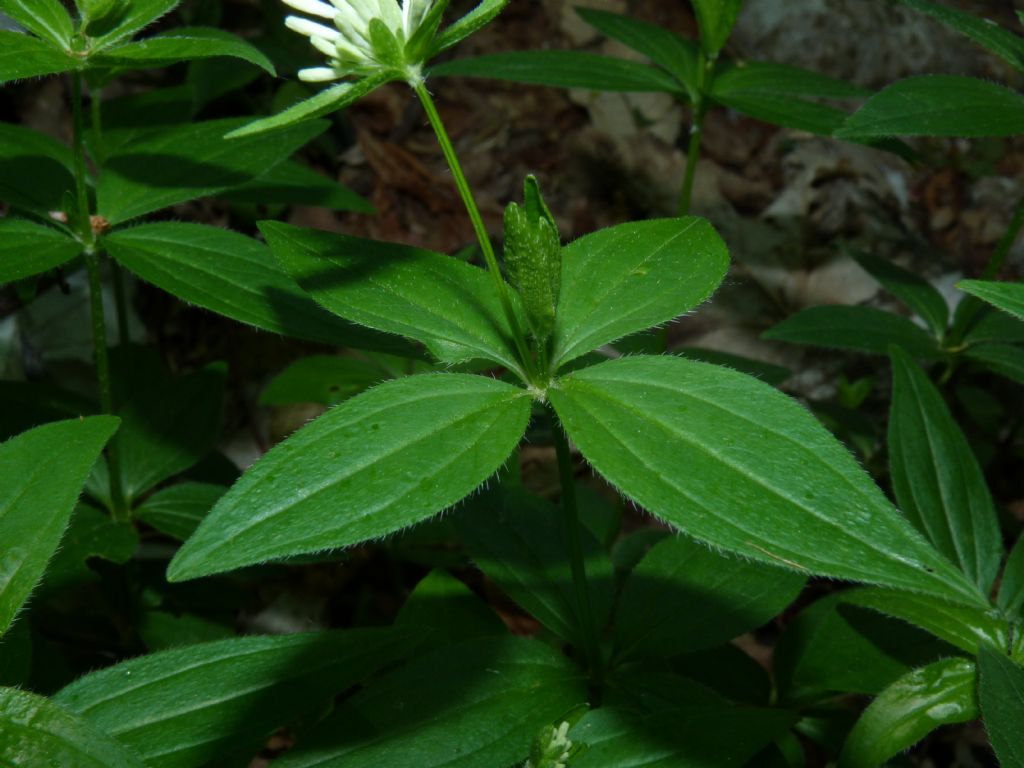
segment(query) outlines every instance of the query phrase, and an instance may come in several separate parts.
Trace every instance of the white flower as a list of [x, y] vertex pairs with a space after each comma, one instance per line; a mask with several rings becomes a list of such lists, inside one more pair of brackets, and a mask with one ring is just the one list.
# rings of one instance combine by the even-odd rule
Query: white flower
[[[309, 38], [312, 45], [328, 57], [330, 66], [304, 69], [298, 73], [300, 80], [315, 82], [341, 79], [350, 75], [366, 75], [385, 69], [401, 69], [410, 81], [420, 80], [422, 61], [405, 61], [406, 45], [416, 32], [433, 7], [435, 0], [329, 0], [282, 0], [286, 5], [308, 16], [332, 22], [332, 26], [301, 16], [290, 15], [286, 19], [286, 27]], [[370, 26], [373, 19], [379, 19], [397, 42], [397, 57], [379, 49], [372, 41]]]

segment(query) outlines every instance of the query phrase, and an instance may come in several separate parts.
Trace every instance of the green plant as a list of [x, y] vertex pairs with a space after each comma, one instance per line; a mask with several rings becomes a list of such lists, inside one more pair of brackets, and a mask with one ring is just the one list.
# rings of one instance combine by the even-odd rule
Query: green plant
[[[1020, 394], [1020, 285], [967, 280], [962, 287], [1006, 312], [966, 299], [954, 314], [928, 282], [866, 253], [853, 256], [928, 328], [894, 314], [852, 306], [809, 310], [770, 331], [771, 338], [887, 355], [894, 374], [886, 451], [893, 502], [819, 419], [774, 386], [786, 372], [707, 352], [621, 355], [626, 339], [680, 318], [711, 298], [728, 273], [729, 250], [708, 221], [692, 216], [619, 224], [565, 243], [535, 176], [526, 178], [522, 202], [506, 207], [500, 259], [426, 79], [430, 61], [497, 17], [506, 2], [487, 0], [445, 28], [446, 0], [289, 0], [288, 28], [307, 37], [328, 63], [299, 70], [305, 82], [341, 81], [269, 118], [121, 129], [103, 126], [95, 90], [92, 133], [86, 132], [81, 81], [97, 86], [132, 61], [164, 64], [203, 51], [267, 63], [254, 47], [219, 32], [166, 33], [136, 44], [126, 40], [173, 3], [136, 0], [81, 2], [75, 23], [54, 0], [29, 11], [22, 0], [0, 0], [0, 8], [37, 36], [18, 34], [11, 77], [71, 71], [75, 140], [71, 153], [22, 129], [3, 157], [32, 165], [34, 185], [0, 174], [11, 207], [0, 280], [25, 280], [81, 258], [88, 270], [100, 407], [106, 415], [60, 420], [96, 409], [66, 393], [8, 391], [30, 405], [27, 430], [0, 446], [0, 542], [0, 607], [0, 758], [13, 764], [198, 766], [247, 762], [284, 726], [290, 747], [274, 755], [274, 766], [445, 766], [802, 765], [801, 737], [849, 768], [881, 765], [941, 725], [983, 718], [1002, 765], [1020, 765], [1019, 724], [1024, 718], [1024, 538], [1009, 551], [983, 466], [944, 395], [952, 384], [973, 385], [995, 372]], [[127, 223], [182, 201], [244, 188], [247, 199], [273, 202], [283, 178], [301, 186], [304, 171], [261, 173], [325, 129], [324, 119], [390, 81], [412, 88], [436, 137], [478, 241], [483, 267], [433, 251], [264, 220], [257, 225], [265, 242], [197, 223]], [[109, 253], [115, 287], [120, 265], [176, 296], [264, 330], [363, 350], [359, 357], [308, 356], [284, 371], [262, 392], [264, 403], [316, 402], [332, 407], [260, 457], [240, 478], [213, 465], [226, 370], [215, 364], [175, 379], [132, 344], [107, 349], [101, 266]], [[445, 63], [434, 73], [504, 72], [525, 65], [534, 81], [652, 83], [692, 99], [698, 119], [713, 102], [826, 134], [864, 120], [878, 95], [852, 116], [802, 98], [854, 95], [825, 77], [772, 66], [717, 63], [741, 3], [696, 2], [701, 48], [623, 17], [586, 12], [590, 23], [644, 52], [663, 69], [562, 54]], [[197, 605], [242, 602], [241, 591], [302, 563], [341, 561], [357, 545], [381, 541], [401, 558], [416, 551], [417, 539], [438, 542], [427, 570], [388, 625], [240, 637]], [[85, 593], [122, 604], [117, 657], [73, 681], [59, 670], [41, 679], [29, 657], [55, 658], [26, 620], [30, 592], [47, 607]], [[812, 577], [857, 583], [800, 608], [775, 647], [774, 678], [730, 640], [765, 625], [794, 603]], [[471, 562], [537, 624], [530, 637], [514, 636], [493, 608], [445, 566]], [[558, 484], [547, 499], [524, 484], [518, 455], [526, 440], [551, 448]], [[625, 532], [621, 500], [597, 495], [581, 471], [585, 464], [623, 499], [668, 525]], [[1020, 230], [1016, 220], [985, 272], [994, 278]], [[848, 408], [861, 406], [872, 390], [859, 380], [842, 388]], [[861, 714], [848, 707], [848, 692], [876, 697]], [[138, 550], [138, 530], [165, 535]]]

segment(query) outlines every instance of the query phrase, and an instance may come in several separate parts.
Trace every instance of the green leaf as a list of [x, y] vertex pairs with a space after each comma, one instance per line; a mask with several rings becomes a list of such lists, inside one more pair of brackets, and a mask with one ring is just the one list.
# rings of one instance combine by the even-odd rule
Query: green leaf
[[970, 654], [974, 654], [980, 645], [991, 645], [997, 647], [1008, 647], [1011, 641], [1006, 624], [993, 611], [968, 606], [955, 604], [929, 596], [884, 589], [870, 588], [853, 590], [844, 593], [844, 602], [874, 610], [905, 621], [929, 632], [935, 636]]
[[773, 685], [766, 669], [758, 662], [731, 641], [715, 647], [674, 657], [671, 662], [672, 669], [687, 678], [704, 686], [727, 699], [737, 703], [758, 706], [767, 706], [771, 700]]
[[339, 548], [380, 537], [420, 521], [464, 498], [499, 468], [522, 438], [531, 411], [526, 391], [483, 376], [459, 374], [428, 374], [387, 382], [332, 409], [269, 452], [234, 485], [172, 561], [167, 575], [175, 581], [221, 572], [275, 558]]
[[575, 10], [584, 21], [607, 36], [620, 42], [646, 56], [673, 76], [686, 88], [692, 101], [698, 95], [700, 87], [700, 73], [699, 52], [696, 44], [660, 26], [648, 23], [624, 14], [619, 14], [588, 8], [579, 7]]
[[[95, 53], [130, 37], [156, 21], [174, 9], [179, 4], [180, 0], [131, 0], [119, 14], [116, 10], [112, 17], [112, 22], [107, 29], [100, 30], [98, 34], [94, 34], [91, 50]], [[105, 18], [102, 23], [108, 24]]]
[[914, 668], [953, 652], [954, 648], [909, 623], [843, 601], [847, 592], [827, 596], [804, 608], [786, 628], [775, 647], [773, 655], [773, 668], [781, 703], [787, 706], [827, 699], [837, 693], [877, 694]]
[[615, 655], [619, 659], [635, 655], [665, 657], [710, 648], [764, 625], [797, 597], [807, 580], [801, 574], [717, 553], [704, 545], [682, 536], [674, 536], [661, 541], [650, 550], [629, 576], [621, 596], [614, 629]]
[[431, 648], [450, 646], [471, 638], [504, 635], [507, 631], [505, 624], [493, 610], [461, 581], [442, 570], [433, 570], [418, 583], [403, 605], [395, 619], [395, 626], [430, 632], [428, 639]]
[[281, 204], [318, 206], [340, 211], [350, 211], [371, 214], [376, 211], [370, 202], [349, 188], [297, 162], [287, 161], [274, 166], [266, 173], [252, 181], [224, 193], [220, 196], [232, 202], [250, 203], [258, 205]]
[[888, 435], [891, 479], [895, 496], [903, 515], [987, 594], [993, 585], [1003, 553], [1002, 536], [994, 504], [983, 472], [970, 446], [950, 412], [941, 394], [923, 370], [903, 351], [893, 347], [891, 354], [893, 369], [893, 393]]
[[17, 768], [36, 768], [40, 766], [73, 766], [77, 768], [141, 768], [141, 762], [107, 735], [43, 696], [12, 688], [0, 688], [0, 763]]
[[975, 78], [947, 75], [926, 75], [898, 81], [873, 96], [834, 133], [838, 138], [859, 140], [897, 136], [984, 137], [989, 136], [1014, 136], [1024, 132], [1024, 97], [1008, 88]]
[[411, 632], [369, 629], [236, 638], [172, 649], [129, 660], [82, 677], [59, 692], [53, 699], [111, 736], [143, 758], [148, 766], [166, 768], [205, 765], [220, 761], [228, 752], [247, 750], [252, 757], [276, 728], [372, 675], [376, 670], [410, 652], [418, 642]]
[[998, 55], [1019, 70], [1024, 70], [1024, 39], [1011, 31], [1000, 26], [995, 21], [926, 0], [897, 0], [903, 4], [931, 17], [962, 33], [990, 51]]
[[892, 313], [864, 306], [825, 305], [813, 307], [800, 311], [768, 330], [761, 337], [765, 339], [789, 343], [857, 351], [868, 354], [887, 355], [890, 347], [896, 345], [915, 357], [935, 359], [941, 356], [937, 343], [927, 332], [906, 318]]
[[1001, 609], [1009, 614], [1015, 614], [1020, 615], [1024, 606], [1024, 534], [1018, 538], [1016, 545], [1011, 550], [1006, 562], [998, 595], [998, 604]]
[[862, 251], [851, 252], [852, 258], [884, 288], [928, 324], [934, 336], [941, 339], [946, 332], [949, 322], [949, 308], [942, 294], [930, 283], [919, 275], [896, 265], [890, 261]]
[[260, 397], [260, 404], [269, 406], [308, 403], [314, 403], [330, 406], [337, 404], [388, 378], [381, 368], [369, 362], [356, 358], [331, 355], [315, 355], [298, 360], [275, 377], [265, 388]]
[[61, 50], [54, 48], [50, 43], [23, 33], [0, 29], [0, 85], [13, 81], [71, 71], [80, 67], [80, 61]]
[[1021, 347], [1007, 344], [986, 344], [969, 347], [965, 354], [967, 358], [1012, 381], [1024, 384], [1024, 351]]
[[727, 247], [712, 227], [705, 219], [691, 217], [624, 224], [599, 231], [574, 241], [563, 249], [562, 285], [553, 339], [552, 370], [599, 347], [628, 335], [675, 319], [708, 299], [726, 275], [729, 263]]
[[975, 691], [977, 676], [974, 662], [964, 659], [944, 659], [908, 673], [880, 694], [863, 713], [848, 737], [839, 759], [839, 768], [876, 768], [919, 741], [941, 725], [966, 722], [975, 719], [978, 715]]
[[137, 394], [119, 413], [123, 423], [116, 439], [121, 457], [121, 479], [126, 499], [130, 502], [161, 482], [188, 469], [205, 456], [213, 447], [220, 434], [222, 406], [227, 370], [224, 364], [214, 364], [192, 374], [175, 379]]
[[460, 76], [495, 79], [534, 85], [616, 92], [663, 92], [684, 95], [685, 89], [675, 78], [662, 70], [639, 62], [573, 50], [538, 50], [492, 54], [479, 57], [453, 60], [431, 68], [429, 75], [439, 77]]
[[958, 289], [975, 296], [1012, 315], [1018, 319], [1024, 321], [1024, 283], [1016, 283], [973, 280], [965, 280], [957, 284]]
[[979, 689], [980, 704], [989, 738], [1002, 768], [1024, 768], [1024, 742], [1021, 738], [1021, 726], [1024, 721], [1024, 669], [1004, 654], [988, 648], [980, 648], [978, 662], [980, 678]]
[[187, 302], [266, 331], [325, 344], [388, 351], [398, 354], [415, 354], [409, 345], [343, 321], [320, 308], [282, 269], [266, 246], [241, 234], [209, 226], [179, 223], [153, 223], [115, 232], [103, 238], [103, 244], [112, 257], [134, 274]]
[[563, 654], [537, 641], [506, 636], [476, 639], [418, 658], [365, 689], [343, 705], [278, 762], [280, 768], [332, 768], [380, 768], [384, 766], [416, 766], [420, 768], [462, 768], [510, 765], [526, 759], [533, 734], [586, 700], [585, 687], [576, 669]]
[[60, 546], [47, 568], [40, 591], [56, 591], [85, 581], [98, 580], [96, 573], [89, 568], [88, 561], [94, 558], [120, 564], [128, 563], [139, 547], [139, 537], [134, 527], [128, 524], [114, 522], [109, 514], [87, 504], [79, 503], [61, 540]]
[[760, 360], [721, 351], [714, 349], [684, 346], [673, 348], [673, 353], [685, 358], [717, 365], [733, 369], [759, 379], [774, 386], [778, 386], [792, 376], [793, 372], [787, 368]]
[[509, 328], [490, 277], [483, 270], [450, 257], [417, 248], [295, 227], [278, 222], [261, 222], [260, 229], [279, 262], [322, 307], [343, 318], [380, 331], [398, 334], [423, 342], [438, 360], [452, 363], [484, 358], [523, 374]]
[[786, 65], [758, 62], [749, 62], [733, 66], [716, 75], [709, 96], [715, 102], [765, 122], [828, 136], [843, 123], [847, 116], [845, 112], [813, 100], [818, 98], [837, 99], [862, 99], [871, 93], [849, 83], [810, 71]]
[[[561, 514], [555, 506], [521, 489], [501, 486], [494, 491], [483, 494], [455, 517], [456, 527], [466, 552], [478, 567], [514, 601], [555, 634], [580, 648], [585, 647], [586, 625], [577, 599], [568, 558], [569, 545]], [[580, 531], [591, 605], [599, 631], [606, 624], [611, 609], [613, 586], [613, 566], [595, 538], [586, 531]]]
[[0, 0], [0, 11], [25, 29], [46, 40], [61, 49], [69, 49], [74, 33], [74, 26], [68, 12], [59, 0]]
[[771, 386], [724, 368], [673, 357], [637, 357], [606, 362], [560, 378], [547, 392], [568, 433], [594, 468], [638, 504], [695, 538], [755, 560], [825, 576], [881, 584], [983, 606], [988, 604], [982, 594], [903, 519], [854, 459], [806, 410]]
[[436, 39], [427, 58], [431, 58], [452, 47], [488, 24], [497, 17], [510, 0], [482, 0], [475, 8], [452, 24], [440, 33]]
[[240, 59], [259, 67], [272, 76], [276, 74], [273, 64], [260, 50], [241, 38], [220, 29], [198, 27], [179, 27], [140, 41], [136, 41], [105, 50], [90, 59], [92, 65], [135, 69], [163, 67], [182, 61], [220, 57], [230, 57]]
[[705, 768], [709, 766], [743, 766], [763, 748], [785, 733], [795, 720], [795, 716], [782, 710], [721, 705], [666, 709], [649, 716], [609, 707], [591, 711], [569, 732], [572, 742], [587, 744], [586, 751], [571, 761], [572, 768]]
[[396, 79], [395, 75], [388, 71], [371, 77], [366, 77], [355, 82], [344, 82], [325, 89], [308, 99], [304, 100], [273, 116], [250, 122], [229, 132], [225, 137], [229, 140], [236, 140], [274, 131], [291, 126], [296, 126], [326, 116], [343, 109], [379, 87]]
[[712, 58], [716, 57], [727, 41], [736, 22], [743, 0], [692, 0], [697, 15], [702, 45], [706, 53]]
[[43, 133], [18, 125], [0, 122], [0, 201], [10, 202], [14, 207], [28, 210], [43, 215], [63, 208], [65, 194], [74, 188], [73, 159], [68, 147]]
[[0, 635], [6, 630], [42, 575], [50, 558], [58, 545], [89, 472], [104, 446], [117, 428], [118, 420], [112, 417], [93, 417], [85, 419], [57, 422], [35, 428], [0, 445], [0, 475], [4, 480], [0, 494], [0, 541], [6, 542], [0, 558]]
[[0, 218], [0, 240], [3, 244], [3, 254], [0, 260], [0, 285], [16, 281], [53, 269], [73, 259], [82, 252], [82, 245], [69, 235], [55, 228], [16, 218]]
[[134, 517], [159, 531], [180, 541], [188, 539], [217, 502], [229, 490], [223, 486], [204, 483], [184, 482], [157, 491], [140, 504], [133, 513]]
[[237, 119], [225, 119], [173, 126], [152, 132], [122, 147], [107, 160], [97, 188], [98, 213], [115, 225], [188, 200], [210, 196], [253, 180], [323, 132], [328, 125], [323, 122], [308, 123], [265, 135], [233, 140], [224, 138], [225, 133], [243, 122]]

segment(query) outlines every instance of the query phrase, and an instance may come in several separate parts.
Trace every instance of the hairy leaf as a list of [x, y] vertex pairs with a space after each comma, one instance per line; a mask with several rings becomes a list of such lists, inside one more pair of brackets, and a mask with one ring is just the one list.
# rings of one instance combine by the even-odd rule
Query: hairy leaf
[[101, 66], [112, 66], [122, 68], [147, 68], [164, 67], [182, 61], [219, 57], [231, 57], [240, 59], [259, 67], [271, 75], [275, 74], [274, 66], [262, 52], [251, 44], [235, 35], [219, 29], [199, 27], [178, 27], [170, 31], [142, 40], [107, 49], [92, 59], [92, 63]]
[[12, 218], [0, 218], [0, 240], [3, 244], [3, 253], [0, 262], [0, 285], [23, 279], [49, 270], [62, 265], [79, 255], [82, 251], [82, 245], [63, 231], [22, 219]]
[[1024, 321], [1024, 283], [1017, 283], [971, 280], [966, 280], [957, 284], [958, 288], [987, 302], [1019, 319]]
[[1022, 768], [1024, 764], [1024, 742], [1021, 738], [1021, 727], [1024, 722], [1024, 669], [1004, 654], [990, 648], [981, 648], [978, 657], [980, 679], [979, 696], [981, 708], [989, 738], [1002, 768]]
[[941, 596], [969, 604], [988, 605], [982, 594], [903, 519], [854, 459], [805, 409], [772, 387], [735, 371], [677, 358], [640, 356], [607, 362], [571, 374], [557, 381], [548, 393], [568, 433], [594, 468], [639, 504], [695, 538], [760, 561], [835, 578], [858, 580]]
[[434, 374], [404, 378], [381, 385], [334, 408], [267, 453], [231, 488], [172, 561], [168, 574], [171, 580], [189, 579], [285, 556], [343, 547], [386, 535], [415, 523], [461, 500], [495, 472], [521, 439], [531, 410], [526, 391], [479, 375]]
[[62, 49], [68, 49], [74, 34], [74, 26], [68, 12], [59, 0], [0, 0], [0, 12], [6, 15], [27, 30]]
[[939, 291], [920, 275], [900, 267], [887, 260], [866, 252], [856, 252], [852, 254], [856, 262], [889, 292], [925, 321], [937, 338], [942, 338], [946, 331], [949, 321], [949, 309], [945, 299]]
[[61, 50], [55, 48], [48, 42], [23, 33], [0, 29], [0, 85], [13, 81], [71, 71], [79, 67], [80, 61]]
[[769, 340], [857, 351], [869, 354], [887, 355], [890, 346], [896, 345], [916, 357], [935, 359], [941, 354], [935, 341], [927, 332], [909, 320], [898, 315], [869, 307], [829, 305], [809, 308], [799, 312], [766, 331], [762, 337]]

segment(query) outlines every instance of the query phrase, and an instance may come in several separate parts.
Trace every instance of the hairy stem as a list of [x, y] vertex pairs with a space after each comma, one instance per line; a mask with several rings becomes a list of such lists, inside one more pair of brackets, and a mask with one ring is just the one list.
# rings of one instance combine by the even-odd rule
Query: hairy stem
[[681, 217], [688, 215], [690, 210], [696, 170], [700, 156], [703, 130], [702, 126], [705, 110], [702, 98], [699, 103], [694, 105], [694, 116], [691, 128], [683, 184], [679, 200], [677, 213]]
[[591, 602], [586, 573], [580, 523], [577, 504], [573, 463], [568, 441], [553, 409], [548, 404], [547, 409], [558, 462], [561, 494], [561, 505], [576, 599], [579, 608], [583, 645], [590, 672], [592, 685], [599, 691], [603, 682], [604, 666], [600, 648], [598, 630]]
[[[82, 76], [76, 72], [72, 78], [73, 148], [77, 206], [76, 221], [84, 248], [84, 259], [88, 277], [93, 345], [101, 409], [103, 413], [112, 414], [114, 409], [102, 285], [100, 254], [96, 248], [96, 237], [92, 227], [88, 191], [88, 182], [84, 142], [84, 121], [82, 105]], [[113, 517], [120, 522], [127, 522], [130, 518], [122, 487], [118, 444], [116, 438], [108, 444], [106, 451]]]
[[526, 338], [512, 305], [508, 287], [501, 273], [494, 250], [486, 230], [482, 217], [451, 141], [432, 97], [421, 81], [414, 89], [423, 106], [429, 121], [436, 135], [472, 224], [484, 256], [488, 269], [492, 276], [499, 299], [508, 321], [517, 349], [528, 372], [533, 369], [533, 361], [528, 349]]
[[114, 291], [118, 331], [118, 345], [122, 346], [129, 343], [128, 311], [123, 269], [112, 259], [109, 261]]

